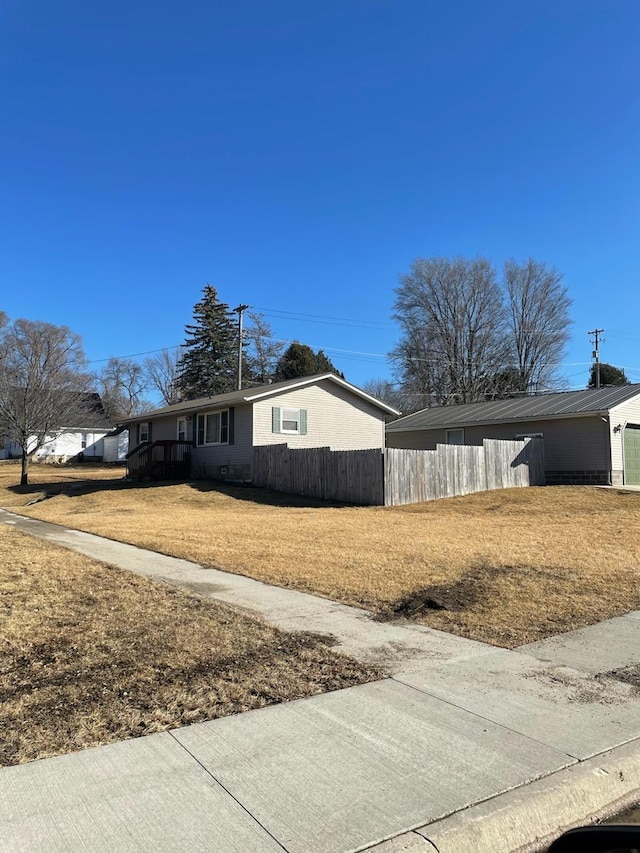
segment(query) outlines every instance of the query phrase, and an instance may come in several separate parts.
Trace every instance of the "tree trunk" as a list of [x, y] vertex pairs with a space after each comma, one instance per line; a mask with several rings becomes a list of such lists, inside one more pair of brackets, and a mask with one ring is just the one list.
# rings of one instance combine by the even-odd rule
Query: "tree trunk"
[[29, 456], [27, 452], [23, 448], [22, 455], [22, 459], [21, 478], [20, 485], [23, 486], [28, 485], [28, 478]]

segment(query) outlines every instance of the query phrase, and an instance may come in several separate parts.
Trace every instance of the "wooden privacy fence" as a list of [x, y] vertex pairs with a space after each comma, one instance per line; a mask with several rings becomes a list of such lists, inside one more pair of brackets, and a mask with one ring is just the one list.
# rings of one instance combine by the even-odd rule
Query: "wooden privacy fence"
[[521, 441], [484, 440], [483, 446], [451, 445], [438, 445], [436, 450], [414, 450], [404, 449], [333, 451], [329, 448], [291, 449], [285, 443], [254, 447], [252, 479], [254, 485], [288, 493], [364, 505], [400, 505], [494, 489], [544, 484], [543, 441], [537, 437]]
[[385, 449], [385, 506], [420, 502], [488, 490], [544, 484], [543, 440], [538, 437], [523, 440], [493, 440], [485, 439], [482, 446], [456, 445], [438, 445], [435, 450]]
[[285, 444], [255, 446], [253, 453], [252, 481], [254, 485], [294, 494], [300, 494], [323, 499], [366, 505], [383, 505], [384, 491], [382, 453], [379, 449], [344, 451], [333, 451], [327, 447], [303, 449], [291, 449]]

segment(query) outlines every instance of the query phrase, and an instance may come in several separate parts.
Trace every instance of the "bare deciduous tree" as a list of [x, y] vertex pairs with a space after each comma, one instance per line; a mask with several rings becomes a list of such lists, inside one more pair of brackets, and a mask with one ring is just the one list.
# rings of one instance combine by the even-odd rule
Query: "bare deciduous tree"
[[528, 393], [557, 386], [557, 367], [562, 358], [569, 336], [570, 321], [569, 310], [572, 302], [565, 287], [561, 283], [562, 276], [556, 270], [530, 258], [521, 264], [509, 259], [504, 266], [504, 284], [512, 362], [517, 372], [518, 391]]
[[166, 349], [145, 359], [144, 366], [149, 390], [157, 392], [161, 397], [165, 405], [172, 405], [183, 400], [177, 383], [178, 375], [178, 367], [181, 354], [181, 347], [172, 350]]
[[403, 386], [415, 394], [420, 393], [432, 404], [463, 403], [481, 400], [491, 389], [494, 377], [504, 366], [507, 355], [502, 297], [493, 266], [485, 258], [465, 259], [430, 258], [416, 260], [409, 274], [400, 277], [400, 285], [396, 290], [395, 317], [401, 325], [402, 336], [399, 344], [391, 354]]
[[250, 311], [248, 313], [249, 324], [244, 332], [244, 339], [246, 343], [246, 355], [245, 362], [248, 381], [258, 384], [265, 384], [273, 379], [278, 362], [283, 353], [284, 347], [283, 343], [273, 338], [272, 328], [261, 313]]
[[408, 414], [424, 406], [414, 406], [412, 400], [412, 395], [396, 383], [386, 379], [372, 379], [365, 382], [361, 387], [366, 393], [379, 400], [386, 403], [396, 409], [403, 414]]
[[63, 428], [77, 423], [93, 402], [90, 393], [90, 376], [85, 372], [86, 364], [80, 337], [64, 326], [57, 326], [44, 322], [19, 319], [5, 326], [0, 333], [0, 426], [2, 433], [20, 446], [22, 462], [21, 485], [28, 484], [29, 463], [34, 453]]
[[99, 376], [98, 380], [103, 406], [108, 418], [113, 421], [121, 420], [146, 409], [151, 408], [151, 404], [144, 400], [142, 396], [146, 388], [146, 379], [145, 372], [141, 364], [131, 359], [121, 358], [111, 358]]

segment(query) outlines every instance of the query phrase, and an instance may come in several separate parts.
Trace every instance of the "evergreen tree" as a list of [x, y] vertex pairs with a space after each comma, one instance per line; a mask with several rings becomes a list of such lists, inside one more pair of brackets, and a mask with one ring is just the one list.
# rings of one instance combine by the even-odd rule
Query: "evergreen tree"
[[216, 288], [208, 284], [204, 287], [202, 299], [194, 306], [193, 314], [194, 322], [185, 326], [186, 339], [179, 364], [179, 371], [177, 383], [181, 396], [185, 399], [194, 399], [207, 396], [212, 396], [234, 390], [237, 386], [237, 331], [236, 326], [230, 315], [229, 307], [218, 299]]
[[[610, 364], [604, 362], [600, 364], [600, 387], [613, 386], [623, 386], [631, 384], [623, 369], [618, 368]], [[592, 364], [590, 371], [590, 376], [588, 388], [596, 388], [596, 365]]]
[[275, 381], [280, 381], [309, 376], [321, 373], [333, 373], [344, 378], [343, 374], [338, 371], [321, 349], [316, 353], [307, 345], [294, 340], [278, 361], [274, 376]]

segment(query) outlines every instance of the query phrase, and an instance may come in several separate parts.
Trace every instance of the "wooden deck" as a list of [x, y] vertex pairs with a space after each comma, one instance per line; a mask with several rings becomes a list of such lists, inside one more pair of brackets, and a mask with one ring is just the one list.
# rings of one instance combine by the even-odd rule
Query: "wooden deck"
[[175, 440], [162, 440], [142, 443], [127, 454], [127, 476], [142, 481], [146, 479], [151, 480], [178, 480], [189, 479], [191, 472], [191, 442]]

